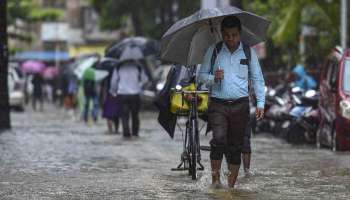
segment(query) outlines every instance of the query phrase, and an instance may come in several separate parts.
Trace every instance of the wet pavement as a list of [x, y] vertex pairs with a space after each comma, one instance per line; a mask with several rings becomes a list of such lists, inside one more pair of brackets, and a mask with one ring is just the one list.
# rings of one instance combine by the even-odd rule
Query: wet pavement
[[[192, 181], [186, 172], [174, 172], [169, 170], [179, 164], [180, 156], [182, 149], [182, 138], [179, 129], [173, 141], [158, 124], [156, 120], [157, 114], [152, 112], [143, 112], [140, 137], [127, 140], [123, 139], [120, 135], [106, 134], [106, 125], [102, 120], [97, 124], [86, 125], [74, 119], [63, 111], [48, 107], [44, 112], [36, 112], [12, 113], [12, 120], [13, 130], [0, 134], [0, 199], [177, 199], [350, 199], [350, 153], [335, 153], [326, 149], [318, 150], [312, 146], [294, 146], [267, 135], [258, 135], [252, 138], [253, 146], [253, 158], [252, 162], [253, 176], [246, 178], [241, 172], [235, 190], [224, 189], [218, 190], [209, 189], [210, 181], [209, 156], [208, 152], [202, 152], [204, 171], [199, 173], [199, 180]], [[201, 134], [202, 144], [207, 146], [210, 136]], [[222, 174], [223, 183], [226, 179]]]

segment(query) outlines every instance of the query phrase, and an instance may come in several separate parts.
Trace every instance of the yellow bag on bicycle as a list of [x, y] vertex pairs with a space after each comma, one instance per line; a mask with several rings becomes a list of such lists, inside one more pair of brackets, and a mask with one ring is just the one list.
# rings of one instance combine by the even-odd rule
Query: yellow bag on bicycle
[[[177, 93], [174, 91], [173, 91], [170, 97], [170, 109], [171, 113], [176, 114], [187, 114], [189, 111], [191, 102], [185, 99], [185, 95], [181, 94], [182, 93]], [[207, 111], [208, 107], [208, 95], [207, 93], [205, 94], [198, 94], [198, 100], [197, 109], [199, 113], [203, 113]], [[182, 88], [183, 91], [195, 91], [196, 89], [196, 85], [193, 83], [189, 85]]]

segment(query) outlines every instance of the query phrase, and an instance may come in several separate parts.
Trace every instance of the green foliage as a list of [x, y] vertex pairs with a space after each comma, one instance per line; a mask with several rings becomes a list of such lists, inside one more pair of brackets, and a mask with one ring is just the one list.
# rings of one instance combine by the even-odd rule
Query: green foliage
[[279, 56], [280, 61], [276, 61], [281, 65], [287, 61], [290, 64], [300, 61], [299, 52], [299, 36], [301, 33], [303, 25], [315, 28], [316, 35], [309, 38], [305, 38], [306, 44], [306, 58], [319, 58], [325, 55], [329, 49], [339, 43], [339, 18], [340, 1], [334, 0], [295, 0], [291, 1], [277, 0], [244, 0], [244, 6], [245, 9], [266, 17], [271, 21], [271, 25], [269, 29], [268, 40], [273, 42], [273, 47], [275, 51], [270, 51], [274, 53], [282, 51], [282, 55]]
[[60, 9], [52, 8], [33, 8], [30, 13], [30, 19], [33, 21], [58, 21], [62, 19], [64, 15], [64, 11]]
[[[165, 31], [176, 21], [175, 16], [171, 16], [172, 10], [172, 5], [175, 0], [134, 0], [130, 1], [120, 0], [107, 0], [103, 1], [97, 0], [90, 0], [91, 5], [95, 8], [100, 15], [100, 27], [103, 29], [107, 29], [112, 30], [124, 27], [130, 18], [136, 35], [143, 35], [156, 38], [160, 38]], [[199, 0], [190, 1], [186, 0], [178, 0], [178, 18], [182, 18], [191, 14], [199, 9], [200, 4]]]
[[28, 20], [29, 18], [30, 11], [32, 6], [32, 1], [30, 0], [9, 0], [7, 4], [7, 15], [8, 23], [10, 24], [14, 23], [15, 19], [19, 18], [23, 20]]
[[7, 8], [8, 12], [7, 14], [8, 16], [8, 20], [9, 24], [13, 24], [16, 19], [20, 19], [26, 21], [56, 21], [61, 20], [64, 15], [64, 11], [60, 9], [52, 8], [47, 8], [39, 7], [39, 5], [32, 0], [8, 0]]

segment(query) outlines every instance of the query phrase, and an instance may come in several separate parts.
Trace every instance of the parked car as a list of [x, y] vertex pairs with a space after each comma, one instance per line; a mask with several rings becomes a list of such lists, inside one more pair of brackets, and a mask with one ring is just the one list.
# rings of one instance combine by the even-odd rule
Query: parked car
[[341, 150], [350, 150], [350, 50], [343, 50], [339, 47], [333, 49], [326, 61], [321, 74], [320, 83], [320, 96], [319, 107], [321, 120], [318, 131], [317, 130], [316, 141], [317, 147], [326, 146], [331, 147], [334, 151]]
[[24, 109], [25, 100], [23, 86], [23, 82], [19, 73], [15, 68], [11, 68], [10, 66], [8, 73], [8, 79], [9, 99], [9, 103], [11, 107], [19, 111], [23, 111]]

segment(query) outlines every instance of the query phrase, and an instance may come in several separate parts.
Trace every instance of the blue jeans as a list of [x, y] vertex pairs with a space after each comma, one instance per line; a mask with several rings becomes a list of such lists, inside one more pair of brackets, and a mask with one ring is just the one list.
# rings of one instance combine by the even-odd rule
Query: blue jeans
[[91, 114], [95, 123], [97, 121], [98, 111], [98, 100], [97, 96], [85, 96], [85, 104], [83, 113], [84, 121], [86, 122], [88, 121], [90, 106], [90, 102], [92, 102], [92, 109]]

